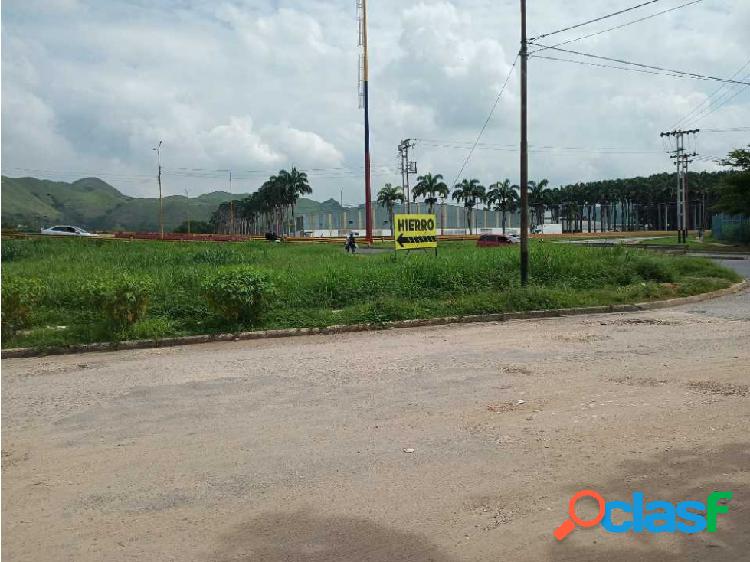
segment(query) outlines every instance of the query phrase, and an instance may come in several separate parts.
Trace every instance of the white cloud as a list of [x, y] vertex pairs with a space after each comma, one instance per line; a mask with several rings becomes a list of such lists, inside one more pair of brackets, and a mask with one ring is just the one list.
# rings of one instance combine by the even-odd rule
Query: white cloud
[[[76, 0], [35, 0], [3, 3], [2, 130], [3, 173], [17, 176], [19, 167], [51, 171], [46, 176], [72, 180], [77, 172], [105, 177], [130, 194], [152, 193], [153, 145], [163, 138], [166, 169], [236, 170], [236, 189], [256, 189], [264, 177], [242, 171], [296, 166], [332, 170], [314, 176], [315, 198], [336, 197], [343, 186], [347, 203], [362, 201], [362, 112], [356, 107], [357, 48], [353, 3], [348, 0], [216, 0], [112, 1]], [[403, 137], [471, 142], [481, 127], [518, 50], [518, 3], [483, 0], [405, 2], [385, 0], [369, 5], [371, 136], [375, 189], [387, 181], [397, 183], [394, 148]], [[531, 158], [531, 177], [547, 177], [555, 184], [588, 179], [651, 173], [671, 169], [657, 136], [712, 93], [718, 84], [531, 59], [529, 63], [530, 143], [563, 147], [619, 147], [656, 152], [615, 156], [595, 151], [533, 152]], [[750, 1], [730, 0], [721, 3], [707, 2], [569, 45], [573, 49], [719, 76], [730, 76], [745, 62], [750, 51]], [[530, 35], [552, 30], [623, 7], [619, 0], [597, 2], [540, 0], [529, 4]], [[482, 141], [489, 143], [518, 143], [518, 85], [516, 69]], [[518, 154], [507, 150], [477, 150], [464, 173], [488, 183], [505, 176], [517, 181]], [[418, 143], [413, 153], [421, 171], [442, 172], [450, 182], [466, 157], [466, 150]], [[750, 124], [750, 88], [698, 123], [701, 127], [718, 128]], [[704, 134], [698, 147], [704, 154], [719, 155], [747, 140], [747, 135]], [[216, 180], [197, 176], [168, 178], [167, 187], [179, 192], [187, 182], [193, 192], [215, 188]], [[652, 7], [579, 30], [592, 32], [663, 8]], [[578, 30], [548, 39], [576, 37]]]

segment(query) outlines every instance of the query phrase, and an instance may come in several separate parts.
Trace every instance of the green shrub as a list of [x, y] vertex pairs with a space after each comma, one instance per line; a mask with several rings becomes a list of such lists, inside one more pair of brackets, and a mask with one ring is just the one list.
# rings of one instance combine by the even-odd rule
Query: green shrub
[[29, 278], [18, 278], [5, 276], [2, 285], [2, 333], [4, 337], [12, 336], [18, 330], [28, 326], [31, 315], [42, 296], [44, 287], [40, 280]]
[[101, 278], [90, 281], [84, 287], [84, 296], [96, 309], [101, 314], [106, 325], [114, 331], [120, 331], [133, 325], [145, 316], [153, 290], [153, 283], [149, 278], [127, 274], [123, 274], [112, 278]]
[[642, 256], [636, 261], [634, 261], [634, 270], [644, 281], [667, 282], [674, 282], [676, 278], [676, 273], [671, 263], [666, 262], [662, 259], [658, 259], [650, 256]]
[[5, 240], [0, 246], [1, 262], [8, 262], [16, 260], [23, 255], [23, 249], [24, 247], [15, 240]]
[[153, 318], [144, 318], [135, 323], [129, 330], [129, 336], [135, 339], [155, 339], [164, 338], [173, 335], [178, 331], [174, 323], [171, 319], [162, 317], [155, 317]]
[[257, 321], [273, 296], [274, 292], [273, 285], [267, 274], [251, 266], [234, 266], [221, 269], [208, 275], [204, 280], [201, 287], [210, 307], [226, 321], [233, 324], [242, 323], [253, 324]]

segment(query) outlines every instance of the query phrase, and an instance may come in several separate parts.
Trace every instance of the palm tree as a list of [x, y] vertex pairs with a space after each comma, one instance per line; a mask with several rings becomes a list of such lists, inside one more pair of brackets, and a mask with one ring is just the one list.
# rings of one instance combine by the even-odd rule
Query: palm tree
[[449, 187], [442, 181], [444, 177], [440, 174], [433, 175], [428, 173], [417, 178], [417, 182], [412, 191], [415, 202], [418, 197], [424, 197], [428, 207], [428, 214], [434, 214], [434, 206], [438, 201], [439, 197], [446, 198], [449, 192]]
[[390, 183], [386, 183], [383, 188], [380, 189], [377, 195], [377, 200], [378, 204], [387, 210], [392, 233], [394, 233], [394, 208], [397, 203], [403, 203], [405, 199], [402, 187], [398, 186], [393, 187]]
[[291, 171], [281, 170], [277, 177], [281, 183], [283, 191], [283, 206], [291, 206], [292, 221], [294, 224], [295, 212], [295, 206], [300, 196], [312, 193], [312, 189], [308, 182], [307, 173], [298, 171], [296, 167], [292, 167]]
[[506, 228], [506, 215], [516, 211], [519, 197], [517, 192], [518, 186], [511, 186], [510, 181], [508, 178], [490, 185], [490, 189], [486, 195], [487, 204], [491, 207], [495, 206], [493, 210], [502, 212], [502, 224], [503, 234], [505, 234]]
[[534, 214], [536, 217], [536, 225], [544, 223], [544, 198], [545, 196], [544, 191], [550, 182], [545, 178], [538, 182], [532, 181], [528, 182], [529, 205], [534, 209]]
[[485, 188], [480, 184], [478, 179], [463, 179], [460, 183], [455, 185], [452, 197], [456, 202], [463, 202], [466, 212], [466, 219], [469, 230], [469, 234], [472, 234], [471, 214], [476, 204], [485, 200]]

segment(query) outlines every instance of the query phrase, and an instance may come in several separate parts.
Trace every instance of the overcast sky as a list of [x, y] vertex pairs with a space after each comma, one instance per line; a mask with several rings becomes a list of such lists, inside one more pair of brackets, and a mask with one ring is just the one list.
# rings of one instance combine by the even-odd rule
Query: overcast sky
[[[357, 36], [354, 0], [6, 0], [2, 2], [2, 170], [5, 175], [70, 179], [98, 175], [129, 195], [153, 196], [156, 192], [154, 145], [163, 139], [164, 188], [168, 194], [205, 192], [228, 187], [226, 170], [233, 170], [233, 192], [254, 191], [271, 172], [294, 165], [309, 171], [315, 199], [340, 198], [350, 205], [363, 200], [363, 115], [357, 97]], [[395, 149], [401, 138], [418, 138], [412, 154], [421, 172], [442, 173], [448, 182], [453, 181], [469, 151], [461, 143], [474, 141], [514, 61], [519, 45], [519, 0], [414, 1], [369, 0], [371, 131], [374, 192], [386, 182], [400, 183]], [[600, 68], [532, 58], [529, 62], [530, 143], [541, 150], [530, 155], [530, 178], [548, 177], [553, 186], [583, 180], [643, 175], [672, 169], [658, 132], [669, 129], [720, 87], [719, 83]], [[576, 50], [704, 74], [750, 81], [750, 0], [707, 0], [646, 21], [563, 46]], [[505, 177], [518, 182], [519, 81], [516, 67], [481, 141], [487, 145], [475, 152], [462, 176], [479, 178], [485, 185]], [[638, 3], [634, 0], [529, 0], [529, 36], [549, 32]], [[724, 86], [700, 114], [681, 125], [718, 129], [750, 125], [750, 88]], [[648, 7], [545, 39], [550, 45], [682, 4], [689, 0], [661, 0]], [[696, 148], [703, 155], [718, 156], [750, 141], [750, 131], [735, 133], [700, 133]], [[709, 162], [694, 162], [695, 169], [718, 169]], [[622, 148], [622, 155], [600, 149]], [[546, 51], [550, 56], [572, 56]]]

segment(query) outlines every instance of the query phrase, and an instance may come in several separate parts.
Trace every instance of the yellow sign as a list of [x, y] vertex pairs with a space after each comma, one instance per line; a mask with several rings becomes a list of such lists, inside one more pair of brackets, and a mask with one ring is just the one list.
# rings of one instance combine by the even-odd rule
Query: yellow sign
[[428, 248], [437, 248], [437, 237], [435, 215], [429, 214], [398, 214], [394, 216], [394, 238], [396, 250], [406, 250]]

